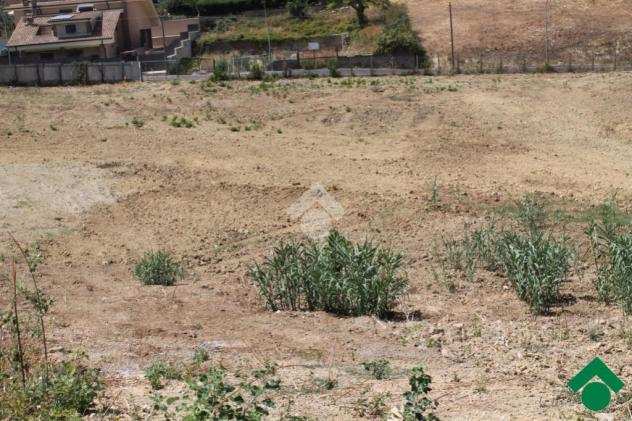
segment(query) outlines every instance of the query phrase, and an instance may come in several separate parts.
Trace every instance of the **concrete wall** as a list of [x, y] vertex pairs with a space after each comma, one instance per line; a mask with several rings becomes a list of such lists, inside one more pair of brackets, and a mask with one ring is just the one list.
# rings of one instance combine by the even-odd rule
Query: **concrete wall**
[[86, 63], [23, 65], [12, 65], [0, 66], [0, 85], [61, 85], [77, 83], [92, 83], [115, 82], [127, 80], [138, 81], [142, 79], [140, 62], [109, 62], [107, 63]]

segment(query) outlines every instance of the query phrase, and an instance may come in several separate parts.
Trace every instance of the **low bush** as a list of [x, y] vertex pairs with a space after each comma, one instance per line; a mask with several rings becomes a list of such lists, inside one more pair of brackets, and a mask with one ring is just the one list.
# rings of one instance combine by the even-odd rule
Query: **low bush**
[[360, 244], [354, 244], [337, 231], [331, 231], [323, 245], [312, 241], [300, 243], [282, 244], [275, 248], [273, 254], [261, 264], [256, 264], [250, 268], [249, 275], [258, 287], [267, 307], [272, 310], [305, 310], [309, 311], [322, 310], [336, 314], [349, 316], [372, 315], [383, 317], [394, 307], [400, 297], [405, 293], [408, 283], [406, 275], [402, 272], [403, 258], [401, 254], [366, 241]]
[[404, 393], [404, 398], [403, 419], [406, 421], [438, 421], [438, 417], [431, 411], [437, 407], [437, 403], [430, 397], [429, 392], [432, 390], [430, 386], [432, 378], [424, 372], [422, 365], [413, 368], [409, 380], [410, 390]]
[[249, 74], [250, 79], [257, 80], [263, 80], [265, 76], [265, 67], [263, 63], [261, 61], [257, 60], [252, 63], [250, 67], [250, 76]]
[[412, 27], [405, 6], [397, 5], [392, 5], [386, 16], [387, 22], [382, 32], [377, 39], [377, 45], [376, 54], [388, 55], [395, 54], [417, 54], [420, 58], [420, 67], [425, 67], [427, 60], [427, 54], [422, 45], [419, 37]]
[[391, 375], [391, 371], [390, 361], [384, 359], [371, 360], [373, 361], [364, 362], [362, 365], [366, 371], [368, 371], [375, 379], [380, 380], [387, 379]]
[[95, 399], [103, 387], [99, 371], [89, 368], [74, 361], [69, 361], [49, 365], [47, 372], [44, 366], [40, 364], [32, 368], [31, 373], [25, 385], [21, 385], [17, 377], [3, 377], [0, 373], [0, 419], [77, 419], [87, 414], [92, 407]]
[[307, 12], [309, 5], [309, 0], [287, 0], [286, 7], [290, 16], [300, 19], [303, 19], [307, 17]]
[[333, 78], [335, 78], [340, 77], [340, 73], [338, 69], [338, 61], [335, 59], [329, 59], [327, 63], [327, 67], [329, 72], [329, 76]]
[[575, 254], [574, 249], [566, 239], [558, 239], [544, 230], [547, 215], [545, 207], [535, 196], [527, 195], [518, 204], [515, 214], [516, 223], [497, 231], [494, 223], [470, 233], [467, 228], [461, 239], [443, 239], [443, 255], [438, 258], [443, 268], [444, 278], [456, 273], [463, 273], [470, 281], [474, 280], [477, 268], [482, 267], [490, 271], [502, 271], [512, 284], [519, 298], [527, 302], [535, 313], [547, 313], [555, 302], [559, 301], [559, 290], [562, 283], [567, 279]]
[[536, 313], [547, 313], [552, 305], [559, 300], [559, 290], [561, 285], [567, 278], [574, 253], [572, 249], [563, 241], [559, 241], [546, 234], [539, 232], [526, 235], [513, 232], [506, 232], [501, 234], [497, 244], [497, 257], [501, 267], [513, 285], [519, 297], [530, 305], [531, 309]]
[[175, 284], [175, 282], [183, 277], [183, 270], [179, 263], [175, 261], [169, 253], [161, 251], [151, 252], [146, 253], [139, 263], [134, 267], [134, 274], [144, 285], [162, 285], [169, 286]]
[[214, 64], [212, 77], [211, 77], [213, 81], [224, 81], [229, 79], [229, 67], [228, 62], [224, 59], [218, 59]]
[[[181, 397], [165, 398], [159, 395], [154, 395], [154, 409], [165, 413], [168, 419], [203, 420], [260, 420], [267, 416], [275, 405], [271, 392], [280, 388], [280, 381], [275, 377], [276, 371], [276, 366], [269, 364], [265, 367], [252, 372], [248, 375], [240, 375], [237, 381], [230, 381], [224, 368], [216, 366], [212, 366], [206, 371], [186, 381], [188, 389]], [[173, 404], [178, 401], [182, 402], [174, 408]]]
[[176, 128], [192, 128], [195, 126], [195, 122], [183, 116], [177, 116], [173, 115], [169, 121], [169, 125]]
[[146, 379], [150, 382], [151, 387], [155, 390], [162, 389], [164, 386], [163, 380], [179, 380], [181, 377], [180, 371], [172, 365], [161, 361], [156, 361], [149, 366], [145, 371], [145, 375]]
[[632, 314], [632, 233], [629, 222], [620, 210], [613, 199], [600, 206], [598, 219], [592, 221], [587, 231], [591, 241], [593, 257], [597, 266], [597, 276], [595, 284], [599, 300], [606, 302], [616, 302], [627, 315]]

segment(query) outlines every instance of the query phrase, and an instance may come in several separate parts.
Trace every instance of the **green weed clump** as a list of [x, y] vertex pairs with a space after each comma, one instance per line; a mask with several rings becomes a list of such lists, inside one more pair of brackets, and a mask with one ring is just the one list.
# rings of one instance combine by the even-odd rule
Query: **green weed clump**
[[431, 411], [436, 408], [437, 404], [429, 395], [432, 378], [424, 372], [422, 365], [413, 368], [409, 380], [410, 390], [404, 393], [404, 398], [403, 419], [406, 421], [437, 421], [440, 419]]
[[[442, 274], [444, 279], [450, 279], [454, 274], [463, 273], [469, 281], [473, 281], [478, 268], [504, 273], [512, 284], [519, 298], [528, 303], [534, 313], [542, 314], [550, 311], [551, 306], [559, 300], [560, 285], [567, 279], [574, 257], [574, 249], [565, 238], [559, 239], [546, 231], [547, 211], [543, 204], [533, 195], [527, 195], [518, 204], [515, 214], [516, 223], [497, 230], [494, 223], [470, 233], [467, 228], [461, 239], [443, 239], [443, 256], [438, 259], [442, 265]], [[448, 282], [444, 281], [448, 285], [453, 285]]]
[[[255, 370], [248, 375], [239, 375], [236, 380], [230, 380], [224, 368], [219, 366], [212, 366], [202, 373], [192, 377], [186, 381], [188, 389], [182, 396], [166, 398], [158, 394], [153, 397], [154, 409], [164, 413], [167, 419], [206, 420], [260, 420], [269, 414], [275, 403], [272, 397], [272, 392], [280, 388], [280, 381], [275, 377], [276, 371], [276, 365], [268, 364], [264, 368]], [[177, 401], [181, 401], [179, 405], [173, 406]]]
[[98, 370], [89, 368], [74, 361], [68, 361], [49, 365], [47, 369], [41, 364], [36, 365], [31, 371], [25, 385], [21, 385], [17, 378], [8, 376], [8, 373], [0, 372], [0, 419], [78, 419], [89, 412], [97, 395], [104, 387]]
[[614, 200], [609, 200], [600, 207], [598, 218], [592, 221], [587, 231], [591, 241], [592, 254], [597, 266], [597, 276], [595, 283], [598, 297], [601, 301], [618, 303], [626, 315], [632, 314], [632, 232], [629, 221], [620, 210]]
[[162, 361], [156, 361], [149, 366], [145, 371], [145, 376], [150, 383], [151, 387], [155, 390], [162, 389], [164, 386], [163, 380], [178, 380], [181, 378], [181, 374], [179, 370], [174, 366], [170, 364], [166, 363]]
[[366, 371], [368, 371], [375, 379], [380, 380], [387, 379], [391, 374], [392, 370], [389, 361], [385, 359], [377, 359], [372, 361], [364, 362], [362, 365]]
[[164, 251], [158, 251], [156, 252], [147, 252], [138, 264], [134, 267], [134, 274], [144, 285], [162, 285], [169, 286], [174, 285], [177, 280], [182, 279], [183, 275], [183, 270], [179, 263], [175, 261], [171, 255]]
[[497, 244], [497, 256], [503, 270], [514, 287], [519, 298], [528, 303], [535, 314], [548, 313], [552, 305], [559, 300], [559, 290], [562, 283], [566, 280], [574, 254], [572, 249], [563, 241], [556, 240], [549, 235], [541, 232], [525, 235], [513, 232], [505, 232], [500, 237]]
[[182, 115], [181, 117], [173, 115], [169, 121], [169, 123], [172, 127], [179, 128], [192, 128], [195, 126], [195, 122], [183, 116]]
[[258, 287], [267, 307], [274, 311], [278, 310], [309, 311], [323, 310], [334, 314], [348, 316], [371, 315], [383, 317], [392, 310], [398, 300], [406, 291], [408, 284], [407, 276], [402, 272], [403, 257], [400, 253], [375, 245], [369, 241], [359, 244], [354, 244], [337, 231], [331, 231], [323, 245], [312, 241], [300, 243], [282, 244], [275, 248], [273, 254], [261, 264], [256, 264], [250, 268], [249, 275]]

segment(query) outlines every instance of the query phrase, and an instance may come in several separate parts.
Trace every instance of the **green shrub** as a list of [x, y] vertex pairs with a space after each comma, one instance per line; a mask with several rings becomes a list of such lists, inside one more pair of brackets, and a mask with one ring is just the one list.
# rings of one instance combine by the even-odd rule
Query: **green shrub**
[[307, 17], [307, 12], [309, 4], [308, 0], [287, 0], [286, 7], [288, 12], [291, 16], [299, 19], [303, 19]]
[[228, 63], [225, 59], [220, 59], [215, 62], [213, 69], [212, 81], [224, 81], [229, 79], [229, 75], [228, 72], [229, 68]]
[[193, 128], [195, 125], [194, 121], [191, 120], [183, 116], [177, 116], [173, 115], [169, 121], [169, 123], [172, 127], [179, 128]]
[[364, 315], [374, 315], [383, 318], [393, 307], [406, 290], [408, 283], [407, 278], [401, 270], [404, 256], [387, 248], [381, 248], [367, 241], [361, 244], [354, 244], [337, 231], [332, 231], [323, 244], [312, 242], [282, 244], [274, 249], [273, 255], [265, 260], [263, 264], [257, 264], [250, 268], [249, 274], [257, 286], [268, 308], [272, 310], [322, 310], [336, 314], [353, 316]]
[[429, 393], [432, 390], [430, 386], [432, 379], [429, 375], [425, 374], [423, 367], [421, 365], [413, 368], [409, 379], [410, 391], [404, 392], [404, 398], [403, 419], [406, 421], [426, 421], [438, 420], [434, 413], [428, 412], [437, 407], [436, 402], [430, 398]]
[[595, 284], [599, 300], [606, 302], [616, 302], [627, 315], [632, 314], [632, 233], [629, 222], [621, 212], [615, 202], [611, 200], [602, 205], [599, 210], [599, 220], [593, 221], [587, 231], [591, 241], [593, 256], [597, 266], [597, 276]]
[[329, 76], [335, 78], [340, 77], [340, 73], [338, 70], [338, 61], [335, 59], [329, 59], [327, 63], [327, 67], [329, 71]]
[[164, 285], [169, 286], [175, 284], [175, 282], [183, 277], [183, 268], [167, 252], [161, 251], [156, 252], [150, 252], [146, 253], [139, 263], [135, 267], [134, 274], [144, 285]]
[[77, 419], [87, 414], [93, 405], [95, 399], [103, 386], [98, 370], [88, 368], [73, 361], [69, 361], [51, 365], [46, 376], [44, 367], [40, 365], [32, 368], [34, 373], [27, 380], [24, 388], [16, 377], [4, 377], [0, 373], [0, 419]]
[[366, 371], [370, 372], [373, 377], [378, 380], [382, 380], [387, 378], [391, 375], [391, 371], [390, 362], [385, 359], [378, 359], [368, 362], [364, 362], [362, 365]]
[[180, 371], [172, 365], [161, 361], [156, 361], [149, 366], [145, 371], [145, 375], [146, 379], [150, 382], [151, 388], [156, 390], [164, 388], [163, 379], [172, 380], [179, 380], [181, 377]]
[[[226, 372], [222, 367], [212, 366], [205, 372], [186, 381], [189, 391], [179, 398], [183, 402], [175, 408], [177, 412], [172, 419], [199, 420], [262, 420], [275, 405], [270, 393], [280, 387], [280, 381], [274, 376], [276, 372], [276, 366], [269, 364], [265, 367], [254, 371], [248, 376], [242, 375], [238, 377], [239, 381], [228, 381]], [[169, 414], [172, 404], [179, 399], [171, 398], [164, 398], [158, 395], [154, 397], [154, 409]]]
[[250, 67], [250, 79], [257, 80], [262, 80], [265, 76], [265, 67], [263, 63], [261, 61], [257, 60], [252, 63]]
[[415, 54], [420, 56], [420, 66], [425, 67], [427, 60], [427, 54], [422, 45], [419, 37], [412, 27], [408, 15], [407, 11], [404, 6], [391, 6], [390, 16], [387, 17], [387, 22], [382, 32], [378, 37], [377, 44], [376, 54], [390, 55], [393, 54]]
[[143, 127], [145, 123], [143, 119], [138, 117], [133, 117], [131, 121], [132, 125], [138, 128], [142, 128]]
[[493, 224], [470, 233], [467, 228], [462, 238], [443, 240], [444, 255], [437, 257], [443, 267], [443, 274], [447, 279], [455, 273], [463, 273], [469, 280], [473, 280], [479, 266], [491, 271], [502, 271], [513, 285], [519, 298], [527, 302], [535, 313], [546, 313], [554, 303], [559, 300], [559, 290], [562, 283], [567, 279], [574, 256], [574, 250], [564, 239], [560, 240], [547, 233], [543, 229], [547, 216], [545, 208], [534, 196], [528, 195], [519, 202], [515, 215], [518, 225], [498, 231]]
[[497, 257], [502, 268], [513, 285], [519, 298], [527, 302], [535, 313], [547, 313], [552, 305], [559, 300], [559, 288], [566, 279], [571, 266], [573, 252], [564, 241], [559, 241], [541, 232], [524, 235], [513, 232], [506, 232], [500, 235], [497, 245]]

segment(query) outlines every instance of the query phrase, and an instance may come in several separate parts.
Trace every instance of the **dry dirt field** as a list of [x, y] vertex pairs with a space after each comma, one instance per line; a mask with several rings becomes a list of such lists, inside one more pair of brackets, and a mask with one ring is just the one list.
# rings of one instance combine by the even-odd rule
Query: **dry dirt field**
[[[524, 193], [539, 192], [574, 219], [563, 228], [586, 247], [584, 215], [614, 192], [623, 206], [632, 195], [632, 75], [623, 73], [608, 74], [497, 76], [438, 78], [420, 77], [294, 80], [271, 83], [235, 82], [206, 93], [198, 83], [136, 83], [86, 87], [0, 88], [0, 230], [13, 232], [24, 243], [39, 241], [45, 259], [40, 272], [44, 289], [56, 299], [48, 322], [55, 359], [72, 350], [85, 350], [91, 364], [102, 369], [108, 386], [102, 401], [109, 417], [153, 417], [143, 370], [154, 360], [188, 361], [198, 345], [211, 349], [212, 359], [231, 370], [261, 366], [266, 359], [278, 363], [282, 385], [274, 418], [298, 414], [317, 419], [357, 419], [362, 400], [390, 391], [389, 406], [400, 406], [411, 366], [422, 363], [433, 378], [432, 396], [440, 401], [437, 413], [444, 419], [591, 419], [565, 382], [594, 356], [601, 356], [627, 384], [632, 383], [632, 342], [621, 334], [625, 321], [620, 310], [596, 301], [591, 268], [576, 271], [562, 291], [570, 298], [547, 316], [533, 316], [504, 278], [480, 271], [472, 282], [461, 279], [452, 293], [432, 276], [433, 246], [442, 236], [462, 233], [465, 223], [481, 223], [491, 216], [502, 216]], [[411, 289], [398, 310], [410, 317], [399, 320], [336, 317], [326, 313], [267, 312], [247, 275], [248, 265], [263, 258], [281, 239], [301, 238], [300, 226], [286, 211], [313, 183], [322, 183], [345, 210], [336, 227], [357, 241], [369, 237], [406, 252]], [[131, 275], [134, 265], [146, 250], [167, 249], [184, 262], [188, 275], [175, 287], [144, 287]], [[377, 358], [387, 358], [395, 369], [391, 379], [373, 380], [360, 363]], [[629, 384], [610, 408], [620, 420], [630, 416]], [[163, 117], [184, 116], [197, 122], [193, 128], [173, 128]], [[431, 182], [437, 178], [440, 205], [430, 206]], [[338, 381], [334, 389], [318, 388], [315, 379], [330, 377]], [[5, 284], [0, 306], [8, 304]], [[0, 251], [9, 249], [4, 237]]]
[[[544, 55], [546, 0], [453, 0], [456, 52], [464, 57], [484, 51], [519, 52]], [[630, 55], [632, 44], [632, 2], [628, 0], [550, 0], [550, 45], [552, 53], [571, 51], [575, 48], [587, 48], [598, 53], [611, 54], [613, 48], [617, 48], [620, 54]], [[448, 54], [450, 50], [450, 36], [448, 12], [448, 2], [444, 0], [402, 0], [408, 7], [415, 27], [421, 36], [425, 46], [433, 53]]]

